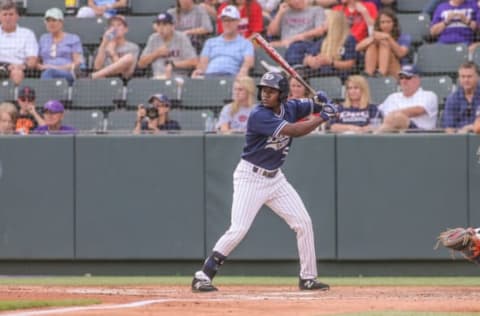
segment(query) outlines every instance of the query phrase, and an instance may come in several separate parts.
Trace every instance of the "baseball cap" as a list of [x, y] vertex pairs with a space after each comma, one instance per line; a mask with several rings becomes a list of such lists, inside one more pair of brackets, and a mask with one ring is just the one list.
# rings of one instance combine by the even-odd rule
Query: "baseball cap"
[[221, 10], [220, 18], [227, 17], [232, 19], [239, 20], [240, 18], [240, 14], [238, 10], [235, 6], [231, 5], [227, 5], [229, 6], [224, 7], [222, 11]]
[[157, 23], [163, 23], [174, 24], [173, 16], [169, 13], [167, 12], [163, 12], [159, 14], [158, 15], [155, 21]]
[[31, 100], [35, 100], [36, 95], [35, 91], [32, 87], [28, 86], [22, 86], [18, 92], [18, 98], [23, 98]]
[[62, 11], [58, 8], [49, 8], [45, 13], [44, 19], [47, 20], [45, 19], [51, 18], [57, 20], [64, 20], [64, 16]]
[[419, 70], [418, 69], [415, 65], [411, 64], [406, 64], [408, 65], [403, 65], [399, 73], [397, 74], [402, 75], [408, 77], [412, 77], [420, 74]]
[[60, 101], [56, 100], [49, 100], [44, 104], [43, 109], [44, 111], [48, 111], [54, 113], [63, 113], [64, 111], [64, 107], [62, 103]]
[[152, 103], [154, 99], [156, 99], [168, 105], [169, 107], [171, 104], [171, 103], [168, 97], [163, 94], [159, 93], [157, 94], [155, 94], [151, 95], [148, 101], [150, 103]]
[[110, 17], [108, 21], [108, 25], [112, 25], [110, 24], [114, 21], [119, 21], [124, 24], [124, 26], [128, 27], [128, 24], [125, 17], [122, 15], [115, 15], [111, 17]]

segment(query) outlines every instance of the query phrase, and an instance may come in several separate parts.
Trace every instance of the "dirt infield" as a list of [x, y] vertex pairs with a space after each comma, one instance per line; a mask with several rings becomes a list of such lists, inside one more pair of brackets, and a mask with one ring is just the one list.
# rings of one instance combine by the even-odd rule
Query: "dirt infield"
[[175, 315], [196, 316], [203, 315], [214, 316], [227, 315], [231, 316], [244, 315], [252, 316], [269, 315], [287, 316], [294, 315], [304, 316], [323, 315], [334, 315], [340, 313], [368, 311], [416, 311], [461, 312], [480, 312], [480, 291], [478, 287], [442, 286], [430, 287], [419, 287], [403, 286], [399, 287], [383, 286], [334, 286], [329, 292], [319, 292], [299, 291], [294, 286], [220, 286], [220, 292], [193, 294], [188, 287], [170, 286], [130, 286], [126, 287], [112, 286], [105, 287], [91, 286], [87, 287], [4, 286], [0, 286], [0, 300], [60, 299], [93, 298], [100, 299], [103, 303], [99, 305], [84, 307], [55, 308], [30, 311], [2, 312], [0, 315], [24, 316], [37, 315], [104, 316], [122, 315], [131, 316], [143, 315], [168, 316]]

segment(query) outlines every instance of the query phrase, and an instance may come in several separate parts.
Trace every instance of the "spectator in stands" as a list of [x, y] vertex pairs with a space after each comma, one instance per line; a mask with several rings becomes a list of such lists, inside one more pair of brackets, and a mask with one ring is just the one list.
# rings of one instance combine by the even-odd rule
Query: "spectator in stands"
[[368, 36], [371, 30], [373, 30], [374, 22], [377, 17], [377, 9], [374, 3], [368, 2], [364, 2], [360, 0], [340, 0], [341, 4], [334, 6], [332, 10], [342, 11], [345, 15], [350, 26], [351, 33], [357, 42], [360, 42]]
[[85, 18], [100, 17], [102, 16], [108, 19], [116, 15], [117, 13], [117, 9], [123, 8], [127, 8], [127, 0], [88, 0], [88, 6], [81, 7], [78, 12], [77, 15], [78, 18]]
[[366, 38], [356, 45], [356, 50], [364, 53], [365, 67], [364, 71], [368, 76], [373, 76], [377, 70], [381, 76], [390, 76], [397, 77], [402, 61], [405, 63], [404, 58], [408, 55], [412, 38], [407, 34], [402, 34], [397, 17], [391, 9], [386, 8], [380, 11], [374, 25], [374, 31]]
[[458, 75], [458, 86], [455, 92], [451, 93], [447, 98], [442, 120], [442, 127], [446, 129], [447, 132], [453, 132], [457, 130], [466, 132], [472, 130], [476, 112], [480, 107], [480, 87], [478, 66], [472, 62], [466, 62], [459, 66]]
[[[257, 0], [257, 1], [260, 5], [262, 9], [262, 13], [263, 17], [267, 19], [268, 22], [272, 21], [271, 20], [274, 16], [276, 12], [281, 1], [282, 0]], [[335, 1], [337, 0], [333, 0], [331, 1]]]
[[128, 32], [128, 25], [124, 16], [116, 15], [108, 20], [108, 28], [103, 36], [94, 61], [94, 71], [91, 75], [92, 79], [102, 78], [121, 75], [125, 80], [129, 78], [133, 75], [140, 50], [137, 44], [131, 42], [126, 39], [126, 35]]
[[430, 30], [431, 35], [438, 38], [438, 43], [445, 44], [454, 44], [463, 43], [468, 45], [472, 43], [474, 39], [474, 33], [480, 20], [480, 14], [478, 14], [478, 7], [476, 2], [461, 0], [451, 0], [447, 2], [439, 4], [435, 10], [431, 23]]
[[216, 20], [218, 16], [217, 10], [218, 6], [228, 0], [200, 0], [200, 5], [206, 10], [210, 17], [214, 20]]
[[164, 95], [160, 93], [151, 96], [148, 101], [150, 106], [146, 107], [142, 104], [138, 105], [137, 116], [134, 132], [136, 134], [144, 132], [158, 132], [162, 130], [180, 130], [181, 128], [177, 121], [169, 119], [168, 115], [170, 110], [171, 104], [170, 100]]
[[50, 100], [45, 103], [43, 107], [45, 125], [41, 125], [34, 129], [32, 133], [41, 134], [75, 134], [76, 132], [75, 128], [66, 125], [62, 125], [62, 121], [64, 117], [64, 105], [60, 101], [56, 100]]
[[280, 5], [278, 12], [268, 26], [267, 31], [267, 36], [276, 36], [280, 35], [280, 40], [271, 42], [272, 46], [277, 47], [286, 47], [285, 59], [292, 65], [302, 64], [302, 61], [305, 54], [314, 44], [312, 40], [317, 37], [322, 36], [326, 31], [326, 18], [325, 13], [322, 7], [317, 7], [309, 6], [305, 0], [288, 0]]
[[[313, 96], [311, 92], [295, 78], [290, 76], [289, 81], [289, 96], [287, 96], [291, 99], [312, 98]], [[303, 79], [308, 83], [309, 83], [307, 78]]]
[[202, 51], [199, 64], [192, 74], [192, 78], [199, 78], [204, 76], [227, 75], [248, 75], [250, 69], [254, 63], [254, 49], [252, 43], [238, 33], [238, 26], [240, 22], [240, 13], [236, 7], [229, 5], [224, 8], [220, 15], [223, 25], [224, 32], [218, 36], [207, 40]]
[[379, 108], [385, 118], [390, 114], [394, 112], [400, 112], [409, 117], [412, 123], [410, 127], [427, 130], [436, 128], [436, 120], [438, 109], [438, 98], [436, 94], [430, 91], [426, 91], [421, 88], [421, 81], [420, 74], [415, 65], [403, 65], [398, 75], [401, 92], [396, 92], [389, 95]]
[[64, 32], [63, 28], [64, 24], [64, 19], [63, 12], [57, 8], [51, 8], [46, 11], [44, 16], [46, 27], [48, 33], [41, 35], [39, 43], [39, 55], [40, 59], [37, 68], [42, 71], [41, 76], [42, 79], [65, 78], [71, 86], [75, 78], [75, 71], [83, 61], [83, 50], [79, 35]]
[[15, 125], [17, 114], [18, 114], [16, 109], [14, 105], [10, 103], [6, 102], [4, 102], [0, 104], [0, 135], [5, 134], [14, 134], [15, 130]]
[[368, 132], [378, 127], [381, 118], [381, 114], [377, 106], [371, 103], [369, 86], [367, 81], [363, 76], [353, 75], [346, 80], [346, 97], [342, 107], [340, 109], [338, 118], [332, 121], [330, 129], [334, 132], [350, 132], [361, 133]]
[[36, 110], [35, 102], [36, 96], [35, 90], [29, 86], [25, 86], [20, 88], [18, 95], [17, 101], [18, 107], [18, 114], [15, 129], [17, 133], [22, 135], [29, 134], [33, 130], [39, 125], [44, 125], [45, 122], [40, 114]]
[[198, 60], [195, 50], [187, 36], [183, 33], [175, 30], [173, 17], [169, 12], [159, 13], [156, 19], [156, 32], [150, 36], [138, 62], [139, 68], [145, 68], [151, 65], [153, 72], [154, 78], [159, 79], [170, 78], [172, 74], [188, 76], [191, 70], [196, 67]]
[[403, 113], [398, 111], [394, 111], [389, 114], [384, 118], [382, 123], [379, 128], [372, 130], [376, 133], [386, 133], [399, 132], [403, 132], [411, 128], [415, 128], [414, 124], [407, 115]]
[[356, 41], [350, 33], [346, 18], [342, 12], [335, 11], [331, 11], [328, 16], [328, 31], [326, 35], [319, 40], [308, 50], [306, 55], [301, 62], [306, 67], [304, 75], [308, 77], [316, 76], [337, 75], [345, 78], [353, 72], [356, 64], [357, 54], [355, 50]]
[[216, 128], [221, 132], [225, 133], [234, 132], [245, 132], [249, 115], [256, 102], [256, 97], [255, 93], [256, 89], [254, 80], [250, 77], [246, 76], [238, 76], [233, 83], [233, 101], [222, 108]]
[[200, 52], [202, 48], [207, 36], [213, 32], [213, 28], [212, 21], [204, 7], [200, 5], [195, 4], [193, 0], [177, 0], [177, 6], [166, 11], [171, 14], [175, 22], [175, 29], [182, 32], [187, 35], [197, 51]]
[[1, 26], [0, 31], [0, 78], [9, 78], [18, 86], [24, 78], [24, 73], [26, 69], [32, 69], [36, 67], [38, 52], [38, 44], [34, 33], [30, 30], [17, 25], [19, 17], [15, 2], [8, 0], [0, 0], [0, 22]]
[[[262, 8], [259, 3], [255, 0], [228, 0], [219, 6], [218, 12], [219, 17], [223, 9], [228, 5], [232, 5], [236, 6], [240, 13], [239, 33], [246, 38], [249, 38], [256, 33], [261, 33], [263, 30], [263, 23]], [[223, 34], [223, 28], [221, 18], [217, 18], [217, 34]]]

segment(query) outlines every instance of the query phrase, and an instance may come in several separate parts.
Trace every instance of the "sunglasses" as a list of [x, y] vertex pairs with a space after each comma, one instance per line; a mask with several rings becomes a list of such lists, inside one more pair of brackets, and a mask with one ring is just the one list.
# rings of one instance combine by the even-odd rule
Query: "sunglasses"
[[24, 97], [19, 97], [18, 99], [24, 102], [32, 102], [36, 100], [34, 98]]
[[409, 80], [413, 78], [413, 76], [410, 77], [406, 76], [399, 76], [399, 80]]

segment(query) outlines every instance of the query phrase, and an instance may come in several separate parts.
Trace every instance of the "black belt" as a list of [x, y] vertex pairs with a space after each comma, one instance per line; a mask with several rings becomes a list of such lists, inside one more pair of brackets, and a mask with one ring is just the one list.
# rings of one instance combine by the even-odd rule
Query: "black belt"
[[271, 178], [275, 177], [278, 172], [278, 169], [273, 171], [269, 171], [259, 168], [255, 166], [252, 169], [252, 171], [268, 178]]

